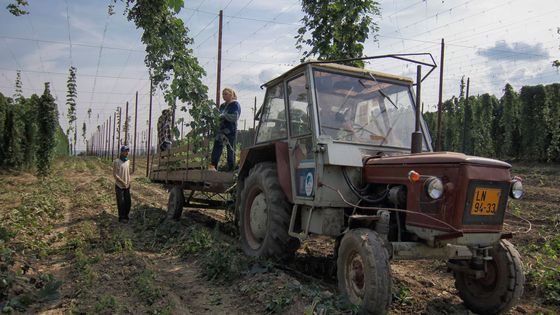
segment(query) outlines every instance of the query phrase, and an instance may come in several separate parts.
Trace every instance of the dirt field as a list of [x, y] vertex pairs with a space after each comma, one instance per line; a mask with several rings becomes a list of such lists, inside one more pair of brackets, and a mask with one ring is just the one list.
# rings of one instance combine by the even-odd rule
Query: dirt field
[[[131, 220], [127, 225], [118, 223], [109, 163], [95, 158], [70, 158], [57, 161], [53, 176], [41, 182], [31, 174], [0, 174], [0, 307], [4, 312], [54, 314], [78, 313], [121, 314], [318, 314], [354, 313], [354, 309], [341, 301], [337, 295], [331, 239], [316, 238], [304, 243], [293, 261], [283, 266], [263, 259], [248, 259], [239, 249], [232, 225], [223, 221], [224, 214], [220, 212], [195, 210], [187, 211], [179, 223], [164, 219], [168, 192], [146, 180], [144, 163], [138, 164], [132, 189], [133, 205]], [[511, 314], [555, 314], [560, 312], [560, 189], [556, 184], [560, 178], [560, 167], [548, 165], [515, 165], [513, 173], [525, 179], [526, 199], [509, 204], [512, 215], [506, 215], [506, 228], [515, 233], [512, 241], [522, 254], [527, 282], [522, 303], [513, 310]], [[391, 314], [469, 314], [456, 294], [451, 273], [447, 272], [444, 261], [401, 261], [392, 263], [393, 283], [393, 301]]]

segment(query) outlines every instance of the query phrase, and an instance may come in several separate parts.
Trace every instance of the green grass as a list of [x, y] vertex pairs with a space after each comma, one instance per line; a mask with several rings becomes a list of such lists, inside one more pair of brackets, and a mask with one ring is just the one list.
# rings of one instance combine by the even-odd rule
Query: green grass
[[108, 295], [102, 295], [94, 306], [94, 313], [97, 314], [118, 313], [118, 303], [116, 299], [112, 296]]
[[137, 278], [135, 282], [136, 286], [136, 292], [141, 299], [147, 303], [145, 304], [151, 305], [155, 303], [159, 299], [163, 296], [162, 291], [155, 283], [155, 277], [154, 273], [150, 270], [143, 270]]
[[204, 250], [208, 249], [214, 244], [214, 240], [212, 234], [205, 228], [200, 227], [196, 225], [189, 228], [188, 237], [184, 243], [180, 245], [179, 250], [179, 255], [183, 258], [187, 258]]
[[[60, 234], [54, 232], [54, 224], [63, 219], [63, 205], [60, 197], [70, 191], [70, 186], [60, 178], [50, 176], [42, 180], [31, 183], [16, 197], [21, 200], [15, 208], [7, 209], [0, 214], [0, 280], [0, 300], [7, 302], [3, 305], [8, 312], [12, 309], [23, 311], [32, 303], [49, 298], [56, 298], [59, 282], [49, 275], [48, 286], [35, 285], [35, 287], [26, 285], [24, 273], [29, 269], [28, 263], [21, 258], [41, 260], [57, 250], [52, 245], [61, 238]], [[16, 283], [24, 289], [16, 293], [10, 290]], [[45, 275], [40, 272], [39, 277]]]
[[535, 289], [542, 298], [544, 304], [549, 305], [560, 306], [560, 267], [559, 263], [560, 251], [560, 235], [557, 234], [545, 240], [544, 244], [533, 245], [528, 248], [533, 251], [532, 255], [535, 259], [536, 263], [530, 266], [527, 272], [527, 283]]
[[238, 251], [237, 247], [225, 242], [218, 243], [215, 243], [205, 252], [201, 258], [203, 268], [202, 273], [207, 280], [221, 282], [230, 282], [240, 277], [245, 272], [248, 270], [249, 258]]
[[393, 288], [393, 303], [395, 303], [403, 305], [410, 305], [412, 297], [410, 288], [406, 286], [401, 284], [395, 287], [397, 288]]

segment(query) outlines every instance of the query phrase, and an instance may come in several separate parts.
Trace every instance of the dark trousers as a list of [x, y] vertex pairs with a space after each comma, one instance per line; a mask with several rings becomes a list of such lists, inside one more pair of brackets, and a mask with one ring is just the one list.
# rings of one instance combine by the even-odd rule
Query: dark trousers
[[227, 163], [228, 171], [232, 171], [234, 169], [235, 155], [234, 149], [235, 145], [236, 132], [234, 131], [224, 135], [230, 144], [225, 144], [222, 136], [218, 136], [215, 140], [211, 157], [211, 163], [217, 167], [223, 150], [224, 145], [226, 146], [227, 156]]
[[130, 189], [123, 189], [115, 185], [116, 196], [118, 211], [119, 220], [126, 219], [128, 219], [129, 214], [131, 207], [131, 202]]

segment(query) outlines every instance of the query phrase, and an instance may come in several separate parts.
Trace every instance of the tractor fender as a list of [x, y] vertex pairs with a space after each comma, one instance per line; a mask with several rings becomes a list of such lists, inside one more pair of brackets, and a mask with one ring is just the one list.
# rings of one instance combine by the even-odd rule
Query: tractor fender
[[[249, 170], [257, 164], [264, 162], [275, 162], [280, 183], [280, 185], [287, 199], [291, 203], [293, 203], [290, 166], [289, 161], [289, 151], [287, 142], [274, 142], [270, 143], [261, 144], [242, 150], [240, 157], [240, 166], [238, 179], [238, 183], [242, 183], [249, 173]], [[242, 185], [238, 185], [238, 187], [242, 187]]]

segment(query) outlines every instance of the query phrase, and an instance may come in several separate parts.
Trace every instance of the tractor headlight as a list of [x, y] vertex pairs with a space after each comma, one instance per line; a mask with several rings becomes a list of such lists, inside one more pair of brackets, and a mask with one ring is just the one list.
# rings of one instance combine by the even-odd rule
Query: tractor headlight
[[432, 178], [427, 179], [425, 183], [425, 187], [427, 195], [431, 198], [435, 200], [441, 198], [443, 194], [444, 188], [442, 181], [438, 178], [434, 177], [430, 177]]
[[515, 179], [515, 177], [512, 183], [510, 192], [510, 196], [515, 199], [519, 199], [523, 197], [524, 193], [522, 182], [520, 179]]

